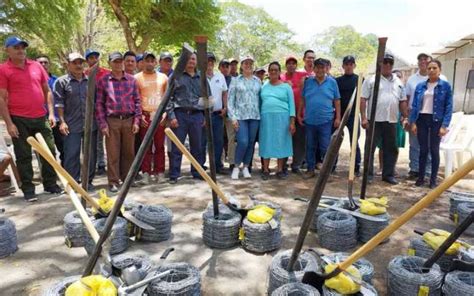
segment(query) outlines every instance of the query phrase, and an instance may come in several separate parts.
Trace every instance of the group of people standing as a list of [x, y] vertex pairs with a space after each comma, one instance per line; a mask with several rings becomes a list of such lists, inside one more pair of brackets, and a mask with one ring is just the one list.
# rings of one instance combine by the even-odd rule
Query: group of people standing
[[[168, 181], [173, 184], [178, 182], [181, 172], [182, 155], [176, 146], [165, 140], [164, 127], [169, 126], [183, 144], [188, 137], [191, 153], [204, 168], [206, 160], [206, 146], [204, 109], [206, 105], [202, 97], [200, 79], [201, 75], [206, 75], [212, 100], [211, 119], [214, 138], [214, 155], [217, 174], [229, 174], [233, 180], [251, 177], [256, 141], [261, 161], [261, 176], [264, 181], [270, 178], [270, 159], [277, 159], [276, 177], [283, 179], [288, 177], [288, 168], [307, 179], [315, 176], [327, 151], [332, 133], [341, 123], [341, 118], [357, 85], [358, 76], [354, 72], [357, 62], [352, 55], [343, 58], [343, 75], [334, 79], [330, 73], [331, 65], [328, 59], [317, 58], [313, 50], [306, 50], [303, 56], [304, 69], [298, 70], [298, 59], [293, 56], [286, 58], [284, 74], [280, 62], [271, 62], [266, 69], [254, 69], [255, 60], [249, 55], [239, 60], [220, 59], [216, 72], [217, 57], [212, 53], [208, 53], [208, 66], [205, 74], [196, 70], [197, 58], [194, 53], [190, 56], [183, 72], [176, 76], [174, 89], [150, 148], [146, 153], [137, 183], [146, 184], [165, 179], [165, 142], [168, 150], [169, 166]], [[70, 53], [67, 60], [67, 74], [57, 78], [48, 73], [49, 59], [45, 56], [38, 57], [37, 62], [26, 59], [27, 42], [13, 35], [4, 42], [8, 60], [0, 66], [0, 110], [12, 138], [22, 183], [21, 188], [27, 201], [36, 200], [35, 188], [32, 182], [31, 149], [25, 138], [39, 132], [43, 134], [52, 152], [58, 149], [62, 165], [79, 182], [87, 182], [92, 191], [94, 174], [105, 172], [104, 141], [106, 150], [108, 190], [117, 193], [129, 170], [138, 146], [146, 133], [168, 86], [168, 79], [172, 74], [173, 56], [167, 52], [156, 55], [148, 51], [142, 54], [113, 52], [107, 57], [110, 70], [99, 67], [95, 76], [94, 121], [91, 131], [92, 145], [89, 180], [80, 180], [80, 167], [81, 145], [84, 135], [85, 113], [90, 71], [98, 62], [101, 53], [88, 49], [84, 57], [78, 53]], [[436, 178], [439, 165], [439, 144], [449, 125], [452, 111], [452, 94], [450, 84], [440, 77], [441, 64], [424, 53], [418, 56], [419, 71], [408, 79], [406, 87], [393, 71], [394, 56], [385, 54], [375, 117], [369, 118], [375, 78], [365, 78], [361, 91], [361, 106], [354, 106], [346, 125], [352, 135], [356, 108], [360, 107], [362, 128], [367, 128], [370, 120], [375, 120], [375, 140], [383, 152], [382, 181], [397, 185], [395, 167], [398, 153], [397, 140], [397, 123], [410, 132], [410, 176], [417, 179], [416, 186], [423, 186], [428, 157], [431, 153], [431, 170], [430, 187], [436, 186]], [[44, 191], [59, 193], [62, 189], [57, 185], [55, 171], [43, 160], [42, 171]], [[355, 173], [360, 172], [361, 151], [357, 146]], [[202, 179], [195, 169], [191, 167], [192, 178]], [[224, 167], [224, 155], [229, 164], [228, 169]]]

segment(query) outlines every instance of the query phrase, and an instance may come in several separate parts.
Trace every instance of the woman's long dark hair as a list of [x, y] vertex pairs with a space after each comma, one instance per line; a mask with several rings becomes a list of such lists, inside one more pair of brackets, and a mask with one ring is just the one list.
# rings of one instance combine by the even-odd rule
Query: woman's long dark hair
[[[272, 65], [276, 65], [278, 67], [278, 71], [281, 72], [281, 66], [279, 62], [278, 61], [274, 61], [270, 63], [268, 67], [268, 72], [270, 72], [270, 69]], [[279, 81], [281, 79], [280, 74], [278, 77]]]

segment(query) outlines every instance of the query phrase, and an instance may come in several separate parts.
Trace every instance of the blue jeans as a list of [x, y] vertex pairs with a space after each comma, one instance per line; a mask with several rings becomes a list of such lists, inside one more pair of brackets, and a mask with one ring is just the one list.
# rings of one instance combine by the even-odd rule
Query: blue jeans
[[420, 114], [418, 120], [416, 121], [417, 129], [417, 135], [420, 146], [419, 163], [419, 179], [423, 179], [426, 172], [426, 166], [429, 154], [431, 157], [431, 178], [432, 182], [437, 180], [436, 179], [439, 167], [440, 159], [440, 144], [441, 138], [439, 135], [439, 131], [441, 127], [442, 121], [436, 121], [438, 122], [433, 121], [433, 114]]
[[308, 170], [310, 171], [315, 169], [315, 159], [316, 149], [319, 149], [321, 158], [324, 159], [327, 150], [330, 143], [332, 128], [332, 121], [318, 125], [305, 124], [306, 144], [306, 158], [308, 166]]
[[[173, 130], [180, 142], [184, 144], [186, 137], [189, 136], [190, 151], [194, 158], [201, 164], [203, 163], [202, 142], [203, 130], [202, 126], [204, 122], [204, 112], [189, 112], [179, 109], [175, 109], [175, 115], [178, 122], [179, 126]], [[182, 154], [178, 148], [173, 144], [172, 147], [172, 164], [169, 175], [170, 178], [178, 178], [181, 173], [181, 168]], [[191, 172], [194, 177], [200, 176], [195, 168], [191, 165]]]
[[[217, 111], [218, 113], [212, 113], [211, 116], [213, 136], [214, 146], [214, 154], [215, 160], [216, 170], [219, 171], [223, 169], [223, 165], [221, 157], [223, 152], [224, 142], [224, 118], [219, 114], [221, 112]], [[203, 134], [202, 138], [203, 138], [202, 144], [203, 156], [203, 163], [205, 163], [207, 154], [206, 155], [207, 141], [207, 136], [206, 131], [207, 130], [203, 129]]]
[[[71, 133], [63, 138], [64, 158], [64, 168], [76, 181], [80, 181], [81, 167], [81, 163], [80, 159], [81, 151], [81, 143], [83, 139], [84, 133], [80, 132], [81, 133]], [[89, 163], [89, 183], [92, 183], [93, 179], [95, 175], [95, 166], [97, 158], [97, 130], [91, 132], [91, 151]]]
[[[409, 146], [410, 144], [409, 151], [409, 168], [411, 172], [416, 172], [416, 173], [420, 172], [419, 167], [420, 146], [417, 135], [416, 135], [411, 132], [409, 132]], [[426, 172], [430, 172], [431, 170], [431, 157], [428, 153]]]
[[238, 167], [242, 163], [247, 167], [251, 162], [253, 157], [254, 147], [259, 126], [259, 120], [248, 119], [250, 120], [239, 120], [239, 128], [236, 135], [237, 139], [237, 145], [235, 155], [235, 166]]

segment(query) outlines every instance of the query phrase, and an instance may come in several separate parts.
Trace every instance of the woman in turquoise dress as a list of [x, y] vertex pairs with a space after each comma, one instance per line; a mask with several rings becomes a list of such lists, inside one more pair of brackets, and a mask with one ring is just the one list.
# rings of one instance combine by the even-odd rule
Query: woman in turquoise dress
[[260, 119], [259, 148], [259, 154], [263, 159], [263, 168], [262, 179], [267, 180], [269, 177], [269, 163], [271, 158], [277, 158], [277, 162], [278, 166], [276, 174], [278, 178], [285, 178], [286, 176], [283, 171], [284, 160], [293, 155], [292, 144], [292, 135], [295, 131], [295, 107], [292, 89], [290, 85], [280, 80], [281, 67], [278, 62], [271, 62], [268, 67], [269, 79], [262, 87], [260, 95], [261, 104]]

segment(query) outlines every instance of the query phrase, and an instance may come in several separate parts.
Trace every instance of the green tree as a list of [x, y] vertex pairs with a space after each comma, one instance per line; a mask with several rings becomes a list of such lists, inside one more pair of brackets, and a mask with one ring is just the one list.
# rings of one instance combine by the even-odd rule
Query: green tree
[[138, 52], [143, 52], [151, 45], [155, 47], [175, 46], [186, 41], [191, 41], [194, 35], [199, 34], [207, 35], [213, 37], [220, 23], [219, 18], [220, 14], [220, 10], [215, 1], [211, 0], [144, 0], [140, 1], [132, 0], [103, 0], [107, 7], [108, 12], [116, 18], [120, 24], [125, 39], [129, 49]]
[[260, 8], [256, 8], [234, 1], [228, 2], [224, 2], [220, 4], [222, 11], [221, 19], [223, 23], [221, 30], [217, 32], [215, 40], [210, 44], [210, 48], [220, 57], [231, 57], [238, 58], [244, 55], [251, 54], [256, 60], [258, 65], [266, 64], [274, 59], [278, 60], [287, 54], [301, 51], [298, 44], [291, 39], [295, 35], [288, 27], [271, 16], [264, 10]]

